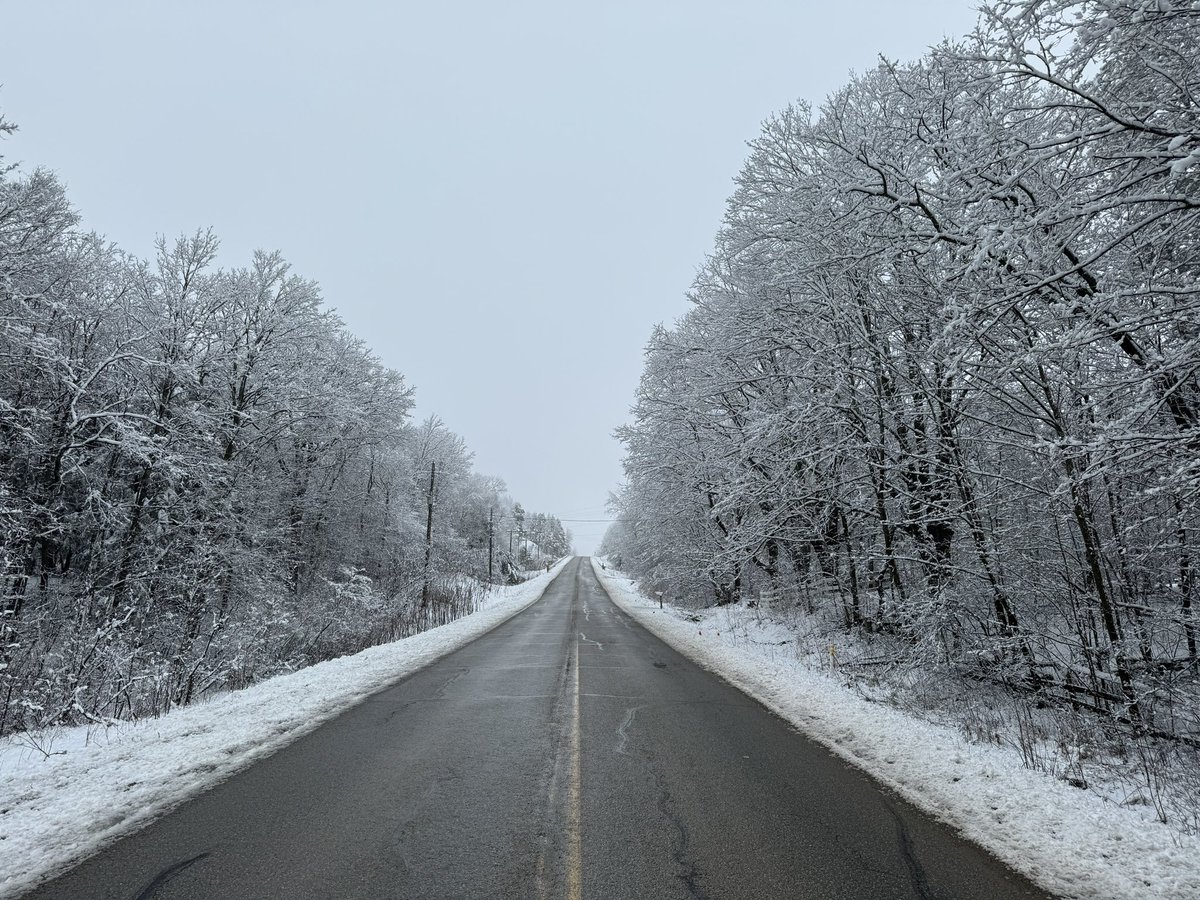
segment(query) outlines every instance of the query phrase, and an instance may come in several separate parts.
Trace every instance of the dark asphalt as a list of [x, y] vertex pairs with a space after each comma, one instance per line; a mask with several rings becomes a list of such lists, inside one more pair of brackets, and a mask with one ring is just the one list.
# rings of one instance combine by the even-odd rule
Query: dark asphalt
[[1047, 896], [993, 859], [805, 738], [760, 705], [667, 647], [611, 604], [585, 559], [572, 561], [534, 606], [473, 643], [399, 683], [27, 896], [33, 898], [172, 900], [176, 898], [638, 898], [987, 898], [993, 900]]

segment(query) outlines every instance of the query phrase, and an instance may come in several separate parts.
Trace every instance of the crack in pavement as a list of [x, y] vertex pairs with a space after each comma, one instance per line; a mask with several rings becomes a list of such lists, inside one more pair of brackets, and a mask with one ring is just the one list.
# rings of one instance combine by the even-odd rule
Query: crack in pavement
[[586, 643], [590, 643], [596, 645], [600, 651], [604, 651], [604, 645], [600, 642], [587, 638], [585, 634], [580, 631], [579, 633], [580, 639]]
[[901, 816], [892, 803], [884, 796], [884, 804], [896, 823], [901, 854], [907, 867], [911, 884], [917, 895], [923, 900], [941, 900], [941, 895], [933, 891], [930, 886], [924, 868], [916, 856], [908, 829]]
[[439, 687], [434, 696], [435, 699], [446, 699], [445, 694], [446, 690], [452, 685], [466, 675], [471, 671], [470, 667], [462, 667], [449, 678]]
[[686, 824], [674, 808], [674, 802], [665, 777], [651, 762], [651, 773], [654, 777], [659, 794], [657, 806], [661, 814], [671, 823], [677, 834], [677, 839], [672, 840], [672, 857], [682, 871], [675, 876], [686, 885], [689, 896], [695, 900], [708, 900], [708, 895], [699, 882], [706, 877], [696, 861], [690, 854], [691, 835]]
[[637, 711], [644, 707], [636, 706], [628, 709], [624, 718], [616, 732], [618, 740], [615, 748], [615, 752], [622, 755], [626, 755], [626, 749], [628, 742], [628, 730], [632, 725]]
[[211, 855], [208, 850], [191, 858], [176, 863], [162, 871], [136, 895], [135, 900], [152, 900], [159, 890], [184, 871], [197, 863], [202, 861]]

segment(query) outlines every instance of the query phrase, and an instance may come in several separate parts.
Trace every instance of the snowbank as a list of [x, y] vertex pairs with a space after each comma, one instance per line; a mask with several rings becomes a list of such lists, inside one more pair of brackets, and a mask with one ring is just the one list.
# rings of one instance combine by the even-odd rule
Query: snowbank
[[548, 572], [519, 585], [492, 590], [482, 610], [444, 626], [350, 656], [328, 661], [175, 711], [159, 719], [125, 724], [97, 732], [94, 727], [69, 728], [0, 742], [0, 898], [15, 897], [258, 760], [273, 753], [376, 692], [470, 642], [534, 603], [569, 560], [563, 559]]
[[808, 735], [991, 852], [1050, 891], [1065, 898], [1120, 900], [1200, 897], [1200, 841], [1161, 824], [1143, 809], [1119, 806], [1042, 773], [1027, 769], [1009, 752], [997, 747], [973, 744], [953, 729], [922, 721], [895, 708], [868, 701], [824, 673], [808, 668], [782, 645], [776, 632], [756, 634], [754, 619], [743, 610], [682, 611], [644, 598], [629, 580], [593, 563], [599, 578], [616, 604], [669, 644], [755, 698]]

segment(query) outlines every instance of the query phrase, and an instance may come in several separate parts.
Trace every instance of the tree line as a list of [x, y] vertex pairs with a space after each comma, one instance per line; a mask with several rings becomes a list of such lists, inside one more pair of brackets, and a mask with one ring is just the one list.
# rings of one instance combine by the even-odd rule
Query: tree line
[[686, 315], [652, 333], [630, 423], [622, 429], [626, 479], [604, 550], [654, 588], [722, 603], [768, 592], [825, 613], [858, 634], [887, 635], [933, 664], [1158, 734], [1198, 741], [1197, 581], [1200, 472], [1200, 3], [1137, 0], [1013, 0], [988, 4], [973, 35], [936, 46], [913, 63], [884, 60], [837, 91], [817, 110], [798, 102], [770, 118], [752, 143], [714, 247], [694, 282]]
[[[81, 227], [60, 183], [49, 171], [22, 172], [0, 167], [0, 733], [48, 724], [158, 714], [177, 704], [423, 629], [474, 609], [486, 579], [514, 572], [518, 562], [496, 535], [518, 510], [499, 479], [473, 472], [470, 450], [437, 419], [412, 422], [413, 392], [400, 374], [388, 368], [323, 304], [318, 285], [296, 274], [278, 253], [258, 252], [244, 268], [217, 268], [218, 239], [208, 230], [158, 245], [154, 260], [140, 260]], [[569, 551], [570, 539], [558, 522], [558, 542], [546, 542], [555, 554]], [[0, 136], [14, 129], [0, 119]]]

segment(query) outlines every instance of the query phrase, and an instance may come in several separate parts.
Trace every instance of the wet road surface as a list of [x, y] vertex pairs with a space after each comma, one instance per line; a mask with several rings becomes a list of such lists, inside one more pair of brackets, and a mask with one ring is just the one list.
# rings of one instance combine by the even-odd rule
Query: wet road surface
[[946, 898], [1044, 898], [1046, 894], [803, 736], [766, 709], [666, 646], [612, 604], [584, 558], [567, 566], [536, 604], [478, 640], [373, 697], [328, 724], [104, 851], [27, 897], [138, 900], [192, 898], [568, 898], [712, 898]]

